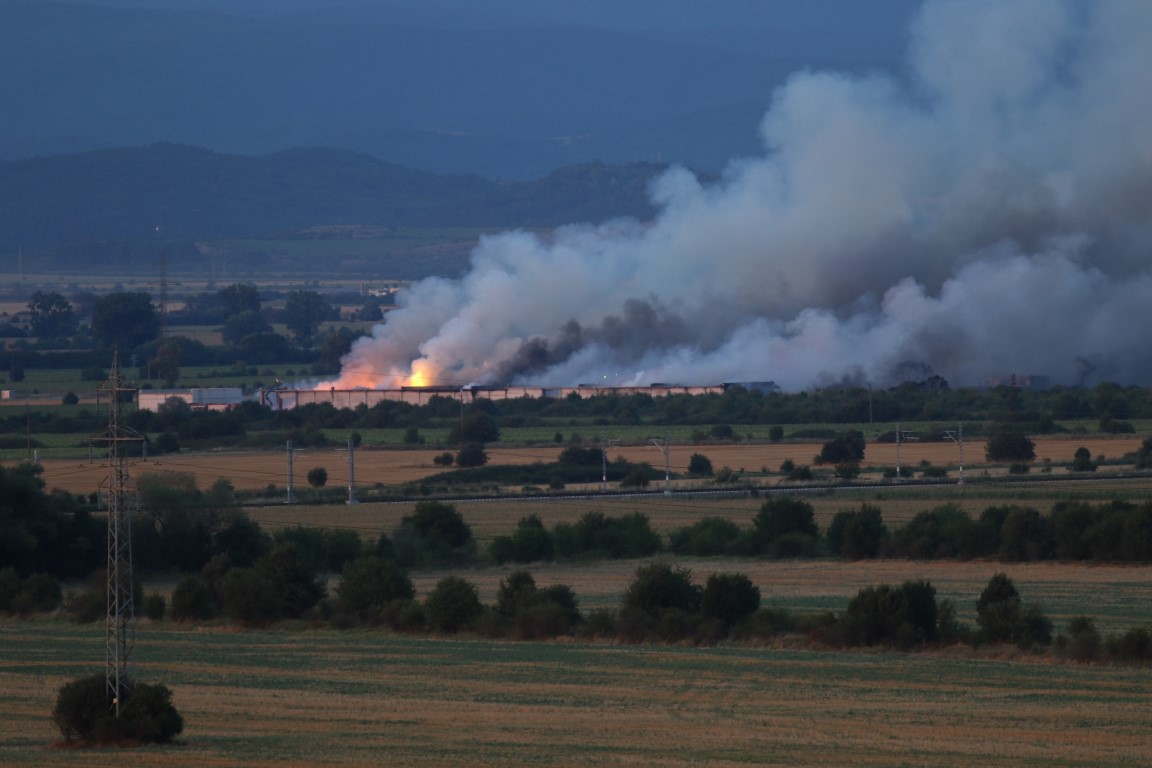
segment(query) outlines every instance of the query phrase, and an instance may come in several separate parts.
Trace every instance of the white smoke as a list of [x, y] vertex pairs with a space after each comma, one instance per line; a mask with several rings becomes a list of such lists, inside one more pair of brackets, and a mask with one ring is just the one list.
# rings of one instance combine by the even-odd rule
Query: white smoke
[[484, 239], [473, 253], [471, 271], [461, 280], [424, 279], [400, 297], [401, 307], [345, 358], [345, 373], [408, 375], [414, 363], [444, 385], [507, 380], [545, 384], [756, 381], [770, 379], [791, 390], [845, 378], [883, 384], [896, 363], [921, 361], [956, 385], [970, 385], [992, 373], [1040, 373], [1071, 384], [1087, 359], [1109, 380], [1146, 383], [1152, 371], [1152, 351], [1144, 336], [1152, 318], [1152, 150], [1152, 4], [1143, 0], [935, 0], [924, 5], [915, 22], [906, 78], [799, 73], [776, 93], [762, 126], [766, 155], [733, 163], [716, 186], [702, 186], [685, 170], [672, 169], [653, 185], [661, 213], [648, 225], [627, 221], [562, 228], [546, 238], [518, 231]]

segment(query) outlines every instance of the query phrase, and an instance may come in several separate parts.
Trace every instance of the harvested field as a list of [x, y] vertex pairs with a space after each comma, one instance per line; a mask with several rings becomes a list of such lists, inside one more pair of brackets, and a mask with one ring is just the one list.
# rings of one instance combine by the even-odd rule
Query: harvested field
[[1152, 739], [1147, 669], [1008, 662], [991, 656], [816, 652], [783, 648], [695, 648], [439, 640], [371, 632], [242, 633], [148, 626], [139, 633], [140, 675], [169, 685], [186, 722], [182, 745], [166, 748], [78, 751], [49, 748], [57, 736], [48, 717], [58, 687], [69, 678], [98, 670], [103, 647], [100, 629], [53, 622], [1, 624], [0, 665], [6, 683], [0, 695], [0, 759], [9, 766], [230, 766], [395, 765], [418, 766], [596, 765], [723, 766], [1001, 766], [1146, 765]]
[[[261, 489], [270, 484], [287, 485], [287, 460], [284, 452], [217, 452], [163, 456], [133, 462], [132, 472], [188, 471], [197, 475], [200, 487], [207, 487], [220, 478], [228, 478], [237, 489]], [[751, 472], [774, 471], [788, 458], [799, 464], [809, 463], [820, 450], [821, 443], [672, 445], [671, 464], [674, 472], [685, 472], [690, 455], [697, 452], [708, 456], [716, 469], [726, 466]], [[357, 484], [401, 485], [441, 471], [432, 461], [443, 450], [360, 450], [355, 454]], [[1140, 448], [1140, 438], [1036, 438], [1037, 460], [1051, 459], [1055, 463], [1070, 462], [1077, 447], [1086, 446], [1093, 455], [1117, 458]], [[97, 489], [108, 471], [100, 461], [92, 463], [73, 460], [44, 460], [44, 477], [49, 486], [77, 493], [89, 493]], [[336, 448], [297, 452], [295, 459], [296, 485], [303, 486], [307, 469], [320, 466], [328, 470], [331, 487], [348, 484], [347, 453]], [[901, 463], [910, 468], [925, 460], [939, 466], [956, 467], [958, 458], [958, 447], [951, 443], [910, 442], [901, 446]], [[525, 448], [488, 448], [491, 464], [525, 464], [556, 461], [560, 447], [537, 446]], [[653, 446], [627, 446], [609, 449], [609, 460], [621, 455], [632, 461], [645, 461], [659, 467], [663, 465], [663, 454]], [[895, 444], [872, 443], [867, 448], [865, 466], [895, 466]], [[978, 472], [983, 465], [983, 442], [966, 444], [966, 472]]]

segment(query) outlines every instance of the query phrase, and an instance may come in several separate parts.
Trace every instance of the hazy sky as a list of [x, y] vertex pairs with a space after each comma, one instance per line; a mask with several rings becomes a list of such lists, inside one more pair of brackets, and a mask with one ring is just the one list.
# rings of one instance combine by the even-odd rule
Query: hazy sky
[[332, 3], [313, 0], [100, 0], [0, 0], [0, 104], [0, 159], [170, 140], [250, 155], [296, 146], [328, 146], [365, 151], [386, 160], [439, 171], [473, 171], [493, 177], [540, 177], [559, 164], [591, 160], [666, 160], [718, 171], [731, 157], [757, 151], [756, 127], [774, 92], [791, 72], [814, 67], [856, 72], [899, 67], [912, 1], [860, 2], [856, 0], [735, 0], [709, 4], [693, 0], [382, 0]]

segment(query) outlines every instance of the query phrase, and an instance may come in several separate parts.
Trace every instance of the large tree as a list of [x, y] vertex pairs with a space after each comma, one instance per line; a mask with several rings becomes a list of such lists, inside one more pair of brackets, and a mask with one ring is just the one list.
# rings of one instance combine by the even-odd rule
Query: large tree
[[321, 322], [327, 318], [331, 312], [331, 306], [321, 295], [314, 291], [304, 290], [295, 290], [288, 294], [285, 306], [285, 324], [300, 342], [307, 342], [314, 336]]
[[157, 337], [160, 331], [160, 318], [147, 292], [115, 292], [106, 295], [97, 300], [93, 308], [92, 335], [98, 342], [108, 347], [116, 346], [126, 349], [132, 349]]
[[33, 334], [39, 338], [58, 338], [70, 336], [76, 331], [77, 325], [76, 317], [70, 302], [59, 292], [46, 292], [36, 291], [27, 305], [31, 313], [31, 326]]

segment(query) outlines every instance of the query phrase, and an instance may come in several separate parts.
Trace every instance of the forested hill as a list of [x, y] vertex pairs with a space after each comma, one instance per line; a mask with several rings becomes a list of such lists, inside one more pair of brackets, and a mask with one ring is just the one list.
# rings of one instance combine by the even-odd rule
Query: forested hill
[[547, 228], [573, 222], [600, 221], [620, 216], [647, 218], [653, 213], [645, 192], [649, 182], [664, 167], [643, 162], [612, 166], [595, 163], [560, 168], [542, 179], [528, 182], [498, 182], [471, 175], [439, 175], [384, 162], [366, 154], [330, 149], [294, 149], [261, 156], [226, 155], [187, 145], [157, 144], [149, 146], [0, 162], [0, 254], [50, 252], [63, 246], [105, 240], [137, 241], [158, 236], [174, 242], [293, 233], [323, 226]]

